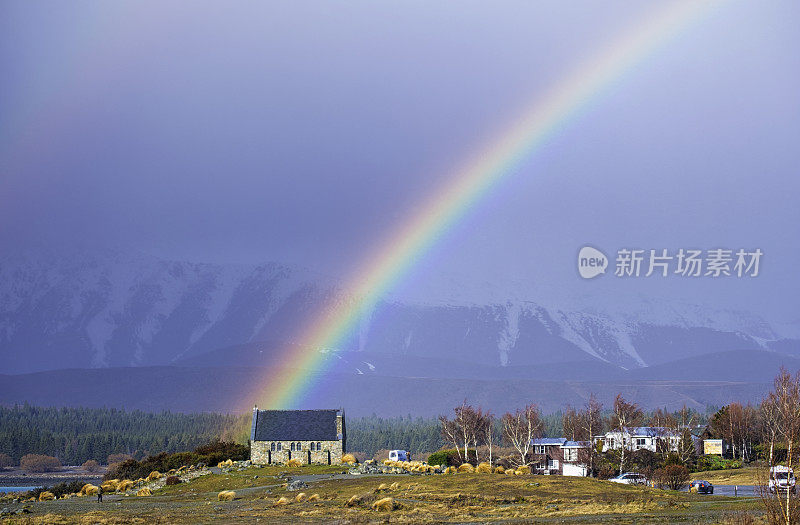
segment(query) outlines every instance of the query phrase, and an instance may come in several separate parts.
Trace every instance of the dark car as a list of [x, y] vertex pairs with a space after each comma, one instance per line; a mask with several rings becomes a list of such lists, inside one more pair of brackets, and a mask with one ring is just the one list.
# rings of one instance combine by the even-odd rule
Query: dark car
[[710, 482], [703, 480], [693, 480], [690, 485], [689, 490], [690, 492], [694, 492], [706, 494], [713, 494], [714, 490], [713, 486]]

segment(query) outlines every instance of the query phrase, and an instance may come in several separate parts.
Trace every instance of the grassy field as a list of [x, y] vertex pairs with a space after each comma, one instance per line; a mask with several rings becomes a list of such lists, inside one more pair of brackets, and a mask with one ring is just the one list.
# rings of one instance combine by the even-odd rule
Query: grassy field
[[[91, 498], [84, 498], [32, 503], [30, 515], [5, 518], [7, 523], [45, 524], [188, 523], [299, 523], [340, 522], [453, 523], [476, 522], [529, 523], [724, 523], [726, 513], [741, 511], [759, 515], [759, 502], [752, 498], [733, 498], [699, 495], [623, 485], [590, 479], [550, 476], [508, 476], [495, 474], [342, 476], [342, 467], [312, 467], [293, 469], [277, 467], [247, 469], [237, 472], [207, 475], [185, 483], [161, 489], [149, 497], [107, 495], [102, 505]], [[297, 492], [286, 492], [285, 475], [307, 481], [306, 496], [319, 495], [319, 501], [296, 501]], [[373, 510], [373, 503], [385, 497], [393, 498], [393, 511]], [[216, 495], [223, 490], [236, 490], [236, 500], [219, 502]], [[290, 504], [276, 505], [280, 497], [286, 497]]]
[[702, 479], [710, 482], [716, 485], [756, 485], [758, 477], [758, 469], [755, 467], [747, 467], [743, 468], [724, 470], [704, 471], [691, 474], [692, 479]]

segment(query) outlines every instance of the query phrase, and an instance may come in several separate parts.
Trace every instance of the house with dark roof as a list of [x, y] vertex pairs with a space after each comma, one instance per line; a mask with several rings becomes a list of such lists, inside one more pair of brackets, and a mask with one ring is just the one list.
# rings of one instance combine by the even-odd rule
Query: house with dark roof
[[343, 455], [346, 450], [346, 435], [344, 411], [340, 409], [306, 410], [260, 410], [254, 406], [250, 438], [252, 463], [257, 465], [284, 464], [292, 458], [304, 464], [341, 464]]

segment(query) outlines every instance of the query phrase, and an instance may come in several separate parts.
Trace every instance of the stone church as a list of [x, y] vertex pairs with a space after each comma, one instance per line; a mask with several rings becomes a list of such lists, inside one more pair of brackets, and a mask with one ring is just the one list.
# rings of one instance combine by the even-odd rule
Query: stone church
[[335, 409], [313, 410], [259, 410], [254, 406], [250, 440], [252, 463], [257, 465], [284, 464], [290, 459], [295, 459], [305, 464], [341, 464], [343, 455], [346, 451], [346, 435], [344, 411]]

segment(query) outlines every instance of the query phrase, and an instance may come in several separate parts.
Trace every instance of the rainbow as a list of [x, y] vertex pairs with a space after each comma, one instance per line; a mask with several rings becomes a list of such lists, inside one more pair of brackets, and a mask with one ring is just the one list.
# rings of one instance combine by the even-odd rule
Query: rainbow
[[312, 387], [324, 377], [326, 366], [332, 362], [330, 350], [341, 346], [353, 332], [362, 318], [371, 312], [378, 302], [425, 254], [449, 230], [482, 198], [501, 181], [546, 144], [548, 140], [578, 116], [580, 112], [623, 78], [633, 67], [665, 42], [703, 17], [718, 2], [698, 0], [681, 0], [670, 5], [638, 24], [602, 52], [577, 68], [543, 97], [536, 99], [507, 131], [455, 174], [441, 191], [431, 196], [417, 214], [385, 242], [354, 274], [345, 289], [353, 293], [354, 301], [349, 304], [331, 304], [310, 323], [300, 343], [286, 350], [281, 357], [281, 366], [264, 378], [264, 388], [248, 396], [248, 402], [271, 408], [289, 408], [298, 406]]

